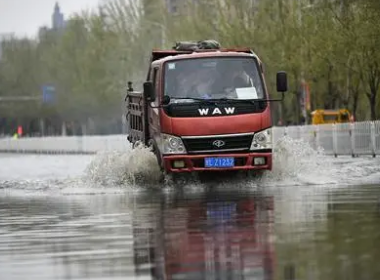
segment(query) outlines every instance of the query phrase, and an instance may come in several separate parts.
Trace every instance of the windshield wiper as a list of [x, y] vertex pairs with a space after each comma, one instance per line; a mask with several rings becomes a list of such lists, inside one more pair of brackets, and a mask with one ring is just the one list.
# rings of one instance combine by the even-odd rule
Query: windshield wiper
[[263, 99], [243, 99], [227, 98], [221, 98], [219, 99], [207, 99], [209, 100], [217, 102], [218, 101], [224, 101], [244, 103], [248, 102], [253, 104], [257, 102], [263, 102], [267, 100]]
[[200, 101], [201, 103], [205, 103], [209, 104], [210, 103], [214, 104], [218, 99], [205, 99], [201, 98], [187, 97], [173, 97], [169, 99], [176, 100], [189, 100]]

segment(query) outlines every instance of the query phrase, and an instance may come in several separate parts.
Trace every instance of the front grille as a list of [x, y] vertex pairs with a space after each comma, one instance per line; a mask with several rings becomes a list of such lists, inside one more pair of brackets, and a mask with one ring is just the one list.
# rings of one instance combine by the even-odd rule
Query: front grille
[[[234, 151], [240, 151], [249, 150], [252, 141], [253, 135], [249, 135], [224, 136], [205, 138], [184, 138], [183, 141], [186, 148], [189, 153], [204, 152], [212, 152], [229, 151], [227, 150]], [[219, 146], [215, 145], [219, 142], [223, 141], [224, 145]]]

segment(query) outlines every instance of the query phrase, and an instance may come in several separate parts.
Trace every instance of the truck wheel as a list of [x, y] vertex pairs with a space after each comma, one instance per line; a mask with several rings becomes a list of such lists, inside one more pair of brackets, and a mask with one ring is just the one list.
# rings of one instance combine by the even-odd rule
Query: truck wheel
[[162, 172], [164, 171], [164, 168], [163, 163], [161, 157], [161, 155], [158, 149], [155, 144], [152, 143], [150, 146], [151, 150], [154, 154], [155, 155], [157, 160], [157, 164], [158, 164]]

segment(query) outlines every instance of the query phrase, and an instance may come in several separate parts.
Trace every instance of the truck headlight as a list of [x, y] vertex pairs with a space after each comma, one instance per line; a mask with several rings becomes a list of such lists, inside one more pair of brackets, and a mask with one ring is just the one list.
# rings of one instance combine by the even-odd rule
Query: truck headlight
[[162, 154], [184, 154], [186, 153], [186, 149], [181, 139], [181, 138], [171, 135], [162, 133], [160, 139], [160, 141], [159, 146]]
[[250, 150], [257, 150], [268, 149], [272, 149], [272, 133], [271, 128], [269, 128], [262, 131], [255, 133], [251, 144]]

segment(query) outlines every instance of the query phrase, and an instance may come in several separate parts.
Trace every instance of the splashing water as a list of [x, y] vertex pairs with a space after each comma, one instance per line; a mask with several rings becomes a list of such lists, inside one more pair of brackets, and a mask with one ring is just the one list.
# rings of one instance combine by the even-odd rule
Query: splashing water
[[[350, 159], [345, 158], [342, 165], [341, 160], [324, 154], [322, 149], [315, 150], [305, 141], [284, 136], [275, 143], [273, 153], [273, 170], [263, 172], [262, 176], [255, 178], [238, 177], [237, 181], [233, 179], [218, 184], [218, 188], [224, 188], [232, 185], [236, 188], [254, 188], [258, 186], [322, 185], [351, 184], [358, 182], [359, 175], [371, 171], [372, 175], [375, 171], [377, 177], [372, 176], [372, 181], [380, 177], [380, 172], [379, 165], [371, 159]], [[160, 184], [162, 178], [162, 174], [158, 166], [155, 155], [147, 148], [138, 145], [135, 149], [131, 149], [124, 152], [109, 152], [99, 153], [87, 168], [85, 178], [94, 183], [105, 185], [142, 186], [171, 187], [173, 182], [169, 179], [164, 184]], [[205, 186], [193, 178], [182, 181], [181, 185], [187, 188], [202, 188]], [[350, 166], [355, 166], [357, 172], [353, 174]]]
[[161, 177], [161, 172], [157, 163], [157, 160], [154, 154], [147, 148], [138, 145], [135, 149], [131, 149], [124, 152], [102, 152], [97, 154], [95, 158], [86, 169], [84, 178], [98, 184], [105, 185], [123, 185], [127, 184], [132, 185], [139, 184], [146, 184], [157, 183]]
[[[37, 191], [50, 194], [101, 193], [109, 193], [131, 191], [139, 191], [147, 187], [159, 188], [169, 191], [173, 190], [171, 182], [161, 183], [162, 175], [157, 164], [156, 156], [148, 149], [140, 146], [135, 149], [128, 149], [124, 152], [101, 152], [95, 156], [72, 156], [16, 155], [0, 155], [0, 190], [6, 191], [13, 190], [27, 191], [33, 193]], [[275, 143], [273, 157], [273, 171], [264, 171], [262, 176], [257, 178], [248, 178], [244, 176], [217, 176], [218, 180], [207, 180], [211, 183], [205, 184], [195, 178], [191, 180], [184, 180], [181, 185], [186, 192], [199, 192], [211, 187], [217, 190], [233, 189], [252, 190], [262, 186], [266, 189], [281, 186], [334, 185], [380, 184], [380, 157], [374, 158], [370, 156], [362, 156], [358, 158], [353, 158], [346, 156], [335, 158], [329, 155], [324, 155], [322, 150], [315, 150], [302, 140], [295, 140], [285, 136]], [[178, 189], [178, 183], [174, 185], [174, 189]]]
[[[274, 185], [317, 184], [328, 184], [337, 183], [332, 178], [331, 174], [333, 167], [332, 157], [324, 156], [322, 150], [315, 150], [307, 143], [301, 140], [295, 140], [285, 136], [278, 141], [274, 147], [273, 170], [264, 172], [262, 176], [257, 179], [245, 180], [238, 179], [242, 185], [253, 187], [258, 184], [263, 185]], [[135, 149], [131, 149], [124, 152], [110, 152], [98, 153], [95, 158], [86, 169], [86, 178], [93, 182], [105, 185], [157, 185], [160, 181], [162, 174], [158, 166], [155, 155], [147, 148], [138, 145]], [[185, 181], [186, 185], [200, 184], [192, 179], [189, 182]], [[164, 184], [172, 184], [170, 180]]]
[[261, 184], [268, 184], [285, 185], [289, 184], [293, 185], [298, 184], [334, 184], [337, 182], [333, 177], [334, 164], [333, 157], [324, 155], [321, 148], [316, 150], [311, 147], [308, 143], [302, 140], [296, 140], [287, 136], [286, 136], [276, 141], [273, 152], [273, 170], [265, 172], [260, 181]]

